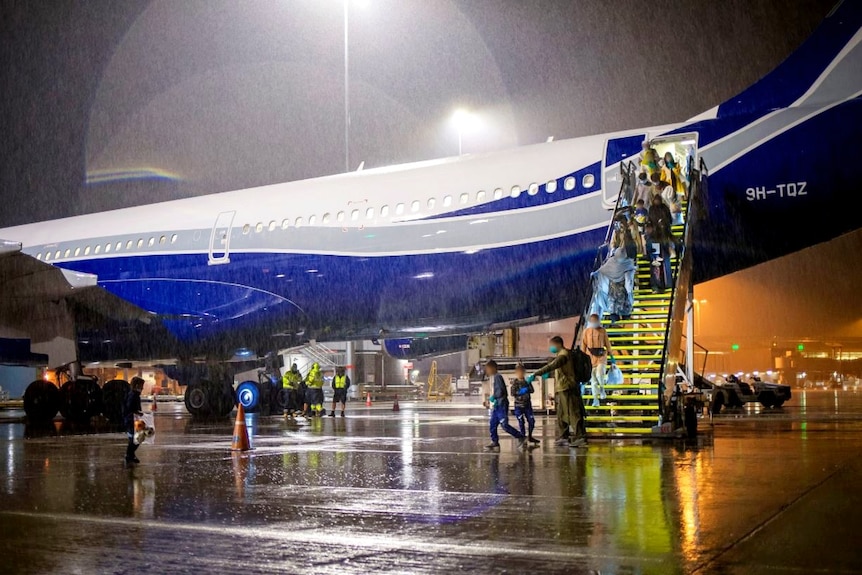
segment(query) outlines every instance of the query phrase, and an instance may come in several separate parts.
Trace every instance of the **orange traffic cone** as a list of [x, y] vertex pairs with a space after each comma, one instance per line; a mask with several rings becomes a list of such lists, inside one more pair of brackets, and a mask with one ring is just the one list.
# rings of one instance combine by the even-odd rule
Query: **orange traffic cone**
[[400, 408], [397, 395], [396, 393], [393, 406], [393, 411], [396, 412], [400, 411]]
[[157, 391], [154, 387], [152, 394], [151, 412], [156, 412], [157, 410], [157, 401], [156, 399]]
[[371, 407], [372, 405], [371, 395], [370, 390], [368, 393], [367, 391], [366, 407]]
[[235, 451], [248, 451], [250, 448], [250, 443], [245, 420], [245, 413], [242, 404], [238, 404], [231, 449]]

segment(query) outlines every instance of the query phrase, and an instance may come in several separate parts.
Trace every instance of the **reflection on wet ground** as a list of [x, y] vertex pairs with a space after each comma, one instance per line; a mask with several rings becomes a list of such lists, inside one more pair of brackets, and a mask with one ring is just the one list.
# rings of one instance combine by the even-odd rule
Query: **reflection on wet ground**
[[530, 452], [520, 452], [509, 438], [498, 454], [482, 452], [488, 434], [481, 405], [403, 404], [397, 414], [386, 408], [353, 408], [346, 419], [330, 418], [299, 424], [278, 418], [247, 417], [255, 450], [242, 455], [229, 452], [233, 421], [197, 422], [185, 415], [181, 404], [159, 406], [155, 442], [138, 450], [143, 464], [127, 469], [122, 462], [125, 440], [121, 433], [83, 434], [85, 430], [60, 427], [33, 430], [20, 423], [0, 423], [0, 565], [9, 573], [164, 573], [175, 572], [430, 573], [462, 571], [480, 573], [653, 573], [862, 572], [859, 529], [862, 525], [862, 464], [857, 460], [862, 444], [862, 393], [801, 390], [782, 411], [751, 409], [716, 418], [713, 432], [692, 443], [594, 442], [579, 451], [552, 447], [554, 419], [539, 418], [537, 432], [544, 443]]

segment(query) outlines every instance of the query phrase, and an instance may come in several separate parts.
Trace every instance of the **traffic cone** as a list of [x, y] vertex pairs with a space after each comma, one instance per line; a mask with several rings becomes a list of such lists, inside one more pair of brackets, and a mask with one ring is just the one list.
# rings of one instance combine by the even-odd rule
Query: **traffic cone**
[[156, 412], [157, 410], [157, 401], [156, 399], [157, 391], [154, 387], [152, 394], [151, 412]]
[[393, 406], [393, 411], [396, 412], [400, 411], [400, 408], [397, 395], [396, 393]]
[[242, 404], [238, 404], [231, 449], [235, 451], [248, 451], [250, 448], [250, 443], [245, 420], [245, 413]]
[[372, 405], [371, 394], [370, 390], [368, 393], [367, 391], [366, 406], [367, 407], [371, 407]]

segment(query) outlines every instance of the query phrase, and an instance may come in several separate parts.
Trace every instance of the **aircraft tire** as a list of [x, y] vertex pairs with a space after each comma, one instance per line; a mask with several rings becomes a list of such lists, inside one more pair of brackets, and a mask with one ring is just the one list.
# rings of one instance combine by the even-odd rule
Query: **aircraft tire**
[[246, 413], [253, 413], [257, 412], [260, 406], [260, 391], [256, 382], [250, 381], [245, 381], [238, 386], [236, 392], [238, 402], [243, 408]]
[[278, 409], [279, 409], [283, 412], [288, 409], [289, 404], [290, 400], [290, 389], [285, 388], [277, 389], [276, 397], [274, 402]]
[[92, 417], [100, 414], [102, 410], [102, 390], [94, 380], [86, 379], [79, 379], [67, 382], [60, 388], [61, 399], [60, 410], [65, 419], [78, 422], [88, 422]]
[[123, 415], [123, 406], [125, 398], [131, 388], [129, 383], [124, 380], [115, 379], [107, 382], [103, 385], [102, 390], [103, 415], [112, 423], [118, 424], [122, 423]]
[[208, 391], [206, 387], [199, 382], [188, 384], [184, 396], [184, 402], [187, 410], [193, 417], [207, 417], [210, 413], [210, 404]]
[[26, 388], [23, 398], [25, 412], [29, 420], [34, 423], [47, 422], [51, 421], [56, 415], [59, 409], [61, 401], [60, 392], [56, 386], [49, 382], [41, 380], [35, 380]]

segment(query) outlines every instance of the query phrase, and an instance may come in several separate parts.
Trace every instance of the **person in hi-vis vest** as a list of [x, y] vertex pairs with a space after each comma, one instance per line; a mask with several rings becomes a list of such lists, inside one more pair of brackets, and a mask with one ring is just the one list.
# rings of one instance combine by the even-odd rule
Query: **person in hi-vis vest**
[[344, 367], [337, 367], [335, 376], [332, 380], [332, 387], [334, 392], [330, 417], [335, 417], [336, 404], [340, 402], [342, 407], [341, 412], [341, 417], [345, 417], [345, 411], [347, 399], [347, 391], [351, 384], [350, 378], [346, 374]]

